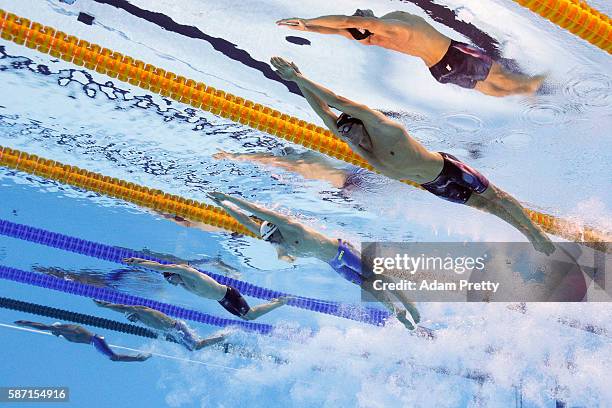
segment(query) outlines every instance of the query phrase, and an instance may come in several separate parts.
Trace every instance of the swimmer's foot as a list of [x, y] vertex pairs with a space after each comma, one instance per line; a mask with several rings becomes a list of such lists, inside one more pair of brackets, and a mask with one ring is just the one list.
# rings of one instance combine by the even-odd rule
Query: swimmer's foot
[[531, 234], [530, 240], [535, 250], [546, 255], [550, 255], [555, 252], [556, 249], [553, 243], [543, 230], [537, 227], [532, 229]]
[[290, 300], [294, 298], [295, 297], [288, 296], [284, 296], [286, 297], [282, 297], [276, 298], [271, 300], [270, 303], [280, 305], [278, 306], [286, 305], [289, 301]]
[[211, 346], [215, 344], [219, 343], [225, 340], [226, 336], [222, 334], [220, 335], [214, 336], [208, 337], [210, 338], [203, 339], [197, 342], [194, 348], [196, 350], [200, 350], [205, 347]]
[[409, 313], [405, 310], [403, 310], [397, 313], [396, 312], [396, 317], [408, 330], [413, 331], [415, 330], [415, 327], [413, 323], [407, 318], [407, 313]]
[[543, 87], [544, 82], [547, 77], [547, 75], [536, 75], [538, 76], [531, 77], [529, 81], [528, 81], [525, 86], [526, 89], [526, 93], [530, 94], [534, 94]]
[[411, 304], [406, 304], [408, 305], [404, 305], [406, 309], [410, 314], [415, 324], [417, 324], [420, 322], [421, 318], [420, 314], [418, 310], [415, 305]]

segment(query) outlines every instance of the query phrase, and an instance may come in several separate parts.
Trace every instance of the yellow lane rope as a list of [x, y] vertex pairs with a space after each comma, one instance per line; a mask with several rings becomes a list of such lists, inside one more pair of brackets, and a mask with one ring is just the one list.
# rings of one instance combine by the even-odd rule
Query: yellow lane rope
[[254, 235], [221, 208], [194, 201], [128, 182], [50, 160], [8, 148], [0, 146], [0, 166], [11, 168], [42, 177], [116, 198], [157, 211], [181, 216], [187, 219], [201, 222], [231, 231], [252, 236]]
[[[170, 72], [122, 54], [64, 33], [0, 9], [0, 38], [22, 45], [87, 68], [161, 95], [265, 132], [330, 156], [369, 170], [374, 170], [364, 159], [353, 153], [347, 144], [336, 137], [328, 130], [253, 102]], [[588, 227], [583, 228], [571, 222], [532, 210], [527, 210], [530, 218], [547, 232], [577, 242], [606, 242], [611, 240], [604, 233]], [[170, 211], [174, 214], [189, 217], [186, 203], [190, 201], [173, 195], [174, 200], [182, 200], [180, 207], [182, 212]], [[418, 184], [408, 180], [402, 180], [406, 183], [418, 188], [423, 188]], [[202, 222], [206, 217], [198, 213], [199, 218], [190, 218]], [[29, 166], [22, 166], [23, 171], [28, 171]], [[119, 198], [127, 199], [127, 193]], [[241, 228], [245, 234], [247, 229]]]
[[606, 15], [589, 6], [586, 1], [580, 0], [514, 0], [514, 1], [583, 39], [611, 54], [612, 54], [612, 20]]

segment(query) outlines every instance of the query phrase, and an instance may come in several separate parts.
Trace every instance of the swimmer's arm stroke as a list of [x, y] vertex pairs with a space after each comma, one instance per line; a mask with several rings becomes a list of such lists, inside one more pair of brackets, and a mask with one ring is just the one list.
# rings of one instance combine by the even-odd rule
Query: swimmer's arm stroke
[[107, 308], [111, 310], [116, 311], [122, 313], [130, 311], [145, 311], [153, 310], [145, 306], [135, 305], [131, 305], [117, 304], [109, 302], [93, 299], [93, 301], [97, 306]]
[[[305, 77], [301, 73], [297, 73], [295, 81], [298, 86], [309, 91], [316, 97], [323, 101], [324, 103], [363, 121], [366, 126], [376, 124], [382, 120], [386, 119], [383, 115], [365, 105], [355, 102], [343, 97]], [[334, 123], [328, 126], [333, 132], [337, 132], [335, 120]]]
[[240, 211], [236, 211], [235, 209], [227, 205], [222, 201], [226, 200], [232, 202], [226, 197], [231, 197], [219, 192], [210, 192], [208, 195], [212, 200], [224, 209], [228, 214], [234, 218], [241, 224], [254, 234], [259, 235], [259, 231], [260, 227], [258, 223], [252, 219], [246, 214]]
[[140, 258], [127, 258], [122, 261], [129, 265], [136, 265], [160, 272], [166, 272], [176, 274], [181, 276], [194, 277], [201, 277], [202, 273], [197, 270], [189, 265], [169, 264], [162, 264], [157, 262], [144, 259]]
[[[223, 201], [227, 201], [256, 216], [272, 223], [280, 227], [292, 226], [295, 223], [288, 217], [258, 206], [240, 198], [217, 192], [214, 192], [209, 194], [215, 197], [218, 203], [228, 209], [229, 207], [223, 204]], [[258, 226], [256, 228], [253, 232], [259, 236], [259, 225], [249, 218], [250, 222]]]
[[311, 31], [309, 27], [320, 27], [332, 29], [340, 29], [359, 28], [366, 29], [376, 34], [383, 35], [390, 35], [395, 33], [396, 29], [395, 25], [391, 24], [387, 21], [382, 21], [378, 18], [372, 17], [348, 16], [344, 15], [329, 15], [308, 19], [293, 18], [280, 20], [276, 24], [288, 26], [290, 28], [294, 26], [303, 27], [303, 31]]
[[302, 88], [299, 83], [297, 83], [298, 87], [299, 87], [308, 103], [314, 111], [323, 121], [326, 127], [330, 129], [335, 129], [338, 116], [330, 109], [329, 105], [319, 98], [312, 92], [306, 88]]

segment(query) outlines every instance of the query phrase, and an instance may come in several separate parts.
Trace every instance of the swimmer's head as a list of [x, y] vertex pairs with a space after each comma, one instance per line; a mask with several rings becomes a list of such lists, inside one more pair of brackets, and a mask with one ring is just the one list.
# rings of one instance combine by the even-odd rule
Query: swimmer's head
[[277, 225], [274, 224], [267, 221], [263, 221], [260, 227], [260, 235], [263, 240], [275, 244], [279, 244], [282, 239], [282, 235]]
[[173, 285], [179, 285], [183, 283], [181, 276], [177, 274], [167, 272], [163, 272], [163, 276], [165, 280], [169, 283]]
[[358, 145], [368, 152], [372, 151], [372, 143], [369, 135], [362, 121], [345, 113], [342, 113], [337, 120], [337, 126], [338, 132], [342, 138], [349, 140], [353, 145]]
[[279, 151], [280, 156], [284, 156], [293, 155], [297, 153], [296, 149], [291, 146], [285, 146]]
[[131, 322], [138, 322], [138, 315], [135, 313], [128, 313], [126, 316], [127, 319]]
[[375, 18], [375, 16], [372, 10], [370, 9], [357, 9], [353, 15], [353, 16], [364, 17], [368, 17]]

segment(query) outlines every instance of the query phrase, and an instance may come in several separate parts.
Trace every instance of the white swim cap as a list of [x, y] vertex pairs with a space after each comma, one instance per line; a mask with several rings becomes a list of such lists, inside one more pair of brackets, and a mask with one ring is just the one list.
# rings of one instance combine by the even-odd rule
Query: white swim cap
[[278, 230], [278, 227], [274, 224], [271, 223], [267, 221], [263, 221], [260, 227], [260, 234], [261, 238], [265, 241], [268, 241], [273, 234]]

